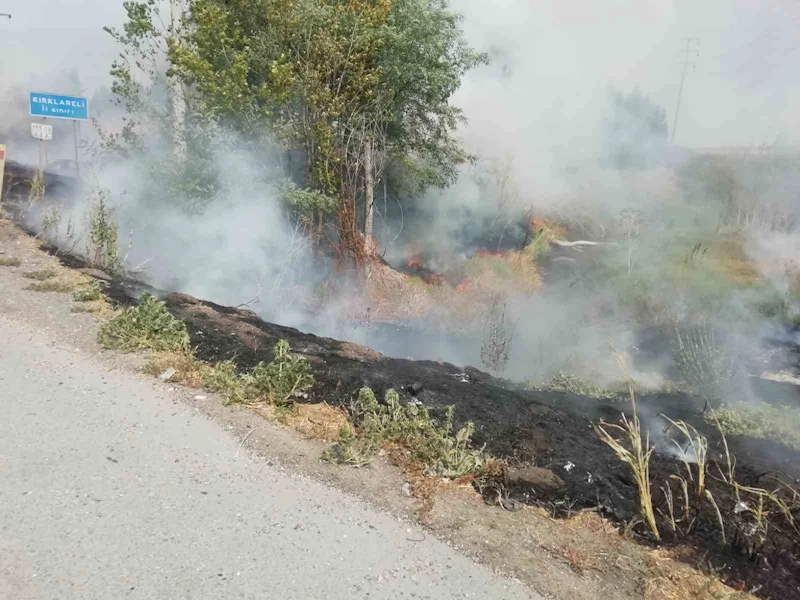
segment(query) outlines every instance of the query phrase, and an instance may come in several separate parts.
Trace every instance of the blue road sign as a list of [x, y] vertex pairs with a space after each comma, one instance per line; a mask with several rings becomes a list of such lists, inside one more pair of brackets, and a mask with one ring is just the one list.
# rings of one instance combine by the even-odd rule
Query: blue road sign
[[86, 98], [44, 93], [30, 92], [29, 96], [30, 100], [30, 115], [38, 117], [57, 118], [79, 120], [88, 120], [88, 103]]

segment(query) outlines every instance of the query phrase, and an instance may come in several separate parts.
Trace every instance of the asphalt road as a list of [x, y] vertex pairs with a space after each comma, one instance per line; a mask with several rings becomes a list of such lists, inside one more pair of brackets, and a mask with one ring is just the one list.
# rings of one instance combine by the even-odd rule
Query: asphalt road
[[288, 473], [244, 451], [234, 460], [241, 442], [222, 427], [172, 400], [160, 384], [120, 371], [110, 371], [94, 358], [55, 345], [46, 335], [0, 318], [0, 599], [97, 600], [122, 599], [355, 599], [450, 598], [509, 599], [538, 598], [517, 582], [503, 579], [420, 531], [322, 483]]

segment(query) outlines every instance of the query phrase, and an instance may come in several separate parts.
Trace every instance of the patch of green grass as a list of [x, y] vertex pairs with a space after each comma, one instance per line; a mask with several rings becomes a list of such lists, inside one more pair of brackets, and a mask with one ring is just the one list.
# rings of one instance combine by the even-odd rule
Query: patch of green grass
[[360, 466], [368, 463], [384, 444], [400, 446], [408, 451], [412, 460], [423, 465], [426, 474], [449, 478], [480, 473], [488, 462], [482, 451], [471, 448], [471, 438], [475, 426], [470, 422], [453, 434], [453, 406], [447, 409], [443, 424], [439, 425], [431, 416], [427, 408], [413, 403], [403, 405], [396, 391], [390, 390], [386, 392], [384, 404], [379, 404], [372, 390], [363, 387], [352, 407], [353, 425], [341, 428], [338, 442], [326, 452], [326, 458], [335, 462]]
[[103, 298], [102, 288], [97, 281], [93, 281], [72, 293], [73, 294], [73, 299], [77, 302], [90, 302], [100, 300]]
[[98, 332], [98, 340], [104, 347], [126, 351], [143, 350], [150, 350], [164, 352], [189, 351], [189, 335], [185, 324], [171, 315], [166, 308], [165, 303], [148, 294], [143, 294], [137, 306], [124, 308], [118, 315], [103, 325]]
[[524, 388], [534, 391], [545, 392], [552, 392], [569, 393], [589, 397], [596, 400], [619, 400], [624, 396], [624, 392], [611, 390], [595, 384], [576, 375], [564, 372], [560, 372], [546, 380], [541, 382], [526, 381], [522, 384]]
[[43, 292], [68, 293], [74, 291], [75, 285], [73, 282], [49, 279], [35, 282], [26, 287], [27, 290]]
[[713, 425], [718, 425], [722, 433], [728, 436], [745, 436], [753, 438], [773, 440], [792, 448], [800, 450], [800, 408], [786, 406], [779, 407], [764, 403], [743, 403], [725, 406], [707, 412], [705, 417], [706, 421]]
[[56, 271], [52, 269], [42, 269], [44, 270], [34, 271], [23, 273], [23, 277], [34, 280], [42, 282], [53, 278], [57, 275]]
[[21, 259], [15, 257], [11, 257], [7, 258], [0, 257], [0, 266], [13, 267], [19, 267], [22, 263]]

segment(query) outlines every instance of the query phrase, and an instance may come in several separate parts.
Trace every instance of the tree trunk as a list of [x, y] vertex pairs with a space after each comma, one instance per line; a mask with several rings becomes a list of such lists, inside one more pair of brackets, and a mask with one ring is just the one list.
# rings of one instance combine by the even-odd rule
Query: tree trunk
[[364, 151], [364, 184], [365, 206], [364, 235], [366, 243], [370, 245], [370, 240], [373, 234], [374, 195], [374, 170], [372, 148], [372, 142], [367, 141]]
[[[176, 157], [183, 158], [186, 152], [185, 127], [186, 106], [183, 85], [179, 80], [173, 78], [168, 81], [168, 90], [170, 106], [171, 131], [173, 140], [173, 146]], [[184, 8], [184, 0], [170, 0], [171, 34], [176, 40], [183, 24]]]

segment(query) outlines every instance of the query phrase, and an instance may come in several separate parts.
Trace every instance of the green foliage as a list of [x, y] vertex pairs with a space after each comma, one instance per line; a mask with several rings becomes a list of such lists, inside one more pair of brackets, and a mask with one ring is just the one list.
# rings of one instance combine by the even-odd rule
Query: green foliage
[[274, 348], [275, 356], [270, 363], [259, 363], [250, 373], [239, 374], [233, 361], [223, 361], [206, 370], [203, 375], [203, 385], [212, 391], [219, 392], [224, 396], [226, 404], [264, 401], [279, 407], [288, 407], [292, 405], [295, 398], [308, 392], [313, 386], [314, 382], [307, 359], [290, 355], [290, 345], [284, 340], [280, 340]]
[[290, 349], [288, 342], [281, 339], [276, 345], [274, 349], [275, 356], [269, 364], [259, 363], [245, 379], [248, 396], [267, 400], [271, 404], [282, 406], [289, 404], [298, 395], [307, 393], [313, 386], [314, 380], [307, 360], [298, 356], [293, 356], [289, 353]]
[[[336, 0], [299, 0], [293, 3], [277, 0], [195, 0], [191, 13], [191, 23], [181, 41], [168, 44], [173, 72], [198, 91], [198, 111], [249, 136], [271, 131], [288, 147], [303, 152], [308, 168], [302, 187], [332, 197], [353, 194], [366, 142], [377, 144], [381, 157], [395, 160], [415, 176], [421, 186], [445, 185], [455, 179], [457, 165], [469, 159], [454, 132], [464, 119], [460, 111], [448, 103], [465, 72], [486, 60], [467, 46], [459, 26], [459, 17], [450, 11], [445, 0], [354, 0], [344, 4]], [[300, 203], [322, 200], [305, 196]]]
[[327, 195], [321, 192], [308, 189], [299, 189], [297, 185], [290, 181], [284, 181], [278, 187], [279, 193], [284, 202], [295, 209], [301, 216], [312, 217], [317, 211], [321, 211], [327, 214], [335, 211], [338, 205], [338, 198]]
[[225, 404], [240, 403], [247, 400], [246, 390], [242, 378], [237, 372], [235, 363], [231, 360], [220, 362], [204, 371], [202, 377], [203, 386], [211, 391], [219, 393], [223, 396]]
[[598, 400], [607, 400], [612, 401], [621, 399], [624, 394], [624, 391], [614, 391], [595, 384], [590, 381], [573, 374], [564, 372], [560, 372], [550, 378], [542, 382], [534, 382], [528, 381], [524, 382], [523, 387], [530, 390], [542, 392], [551, 392], [568, 393], [585, 396]]
[[185, 323], [172, 316], [168, 311], [164, 302], [158, 300], [146, 292], [140, 297], [139, 302], [135, 307], [126, 307], [114, 318], [102, 325], [98, 333], [98, 340], [104, 347], [126, 351], [147, 350], [170, 352], [189, 351], [189, 336]]
[[471, 448], [470, 443], [475, 426], [470, 422], [453, 434], [453, 407], [447, 408], [442, 426], [438, 425], [425, 407], [412, 403], [403, 405], [396, 391], [390, 389], [386, 392], [384, 404], [379, 404], [370, 388], [362, 388], [353, 404], [352, 409], [355, 431], [350, 426], [342, 428], [338, 443], [326, 453], [329, 459], [346, 464], [361, 465], [368, 463], [383, 444], [393, 444], [405, 448], [410, 452], [412, 460], [424, 465], [426, 474], [450, 478], [481, 472], [485, 464], [485, 458], [482, 452]]
[[118, 227], [108, 200], [108, 192], [96, 185], [90, 200], [88, 238], [86, 251], [90, 263], [95, 266], [106, 270], [112, 273], [120, 272], [122, 265], [118, 245]]
[[773, 440], [800, 451], [800, 409], [788, 406], [779, 407], [764, 403], [742, 403], [721, 407], [706, 413], [705, 418], [709, 424], [718, 425], [721, 432], [726, 435], [746, 436], [752, 438]]
[[102, 299], [103, 295], [101, 286], [97, 281], [93, 281], [72, 293], [73, 294], [73, 299], [77, 302], [90, 302]]

